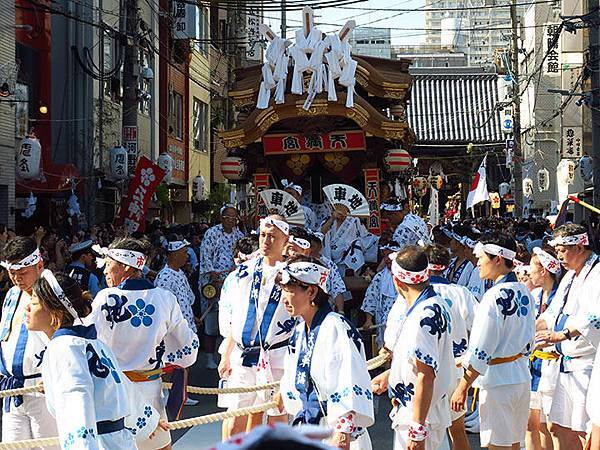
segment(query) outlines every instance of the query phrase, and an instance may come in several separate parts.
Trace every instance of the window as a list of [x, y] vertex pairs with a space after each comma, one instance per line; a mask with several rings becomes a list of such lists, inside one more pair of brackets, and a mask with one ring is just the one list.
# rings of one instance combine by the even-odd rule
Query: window
[[195, 97], [193, 99], [193, 149], [197, 151], [201, 151], [205, 152], [208, 151], [208, 105]]
[[171, 91], [169, 95], [169, 134], [178, 139], [181, 140], [183, 139], [183, 96], [175, 91]]
[[197, 50], [202, 52], [207, 53], [208, 49], [209, 41], [210, 36], [209, 35], [210, 30], [209, 23], [209, 13], [207, 8], [202, 6], [198, 6], [197, 9], [198, 14], [197, 17], [198, 22], [197, 25], [197, 40], [195, 46]]

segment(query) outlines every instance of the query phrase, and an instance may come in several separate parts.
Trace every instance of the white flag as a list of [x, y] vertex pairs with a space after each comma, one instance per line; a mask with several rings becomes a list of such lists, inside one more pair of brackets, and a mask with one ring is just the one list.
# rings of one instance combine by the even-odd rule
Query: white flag
[[489, 200], [489, 195], [487, 187], [486, 172], [487, 154], [486, 154], [475, 176], [470, 190], [467, 199], [467, 208], [473, 208], [473, 206], [484, 201]]
[[438, 190], [432, 187], [430, 193], [430, 201], [428, 213], [429, 217], [429, 222], [434, 226], [439, 225], [440, 220], [439, 207], [439, 203]]

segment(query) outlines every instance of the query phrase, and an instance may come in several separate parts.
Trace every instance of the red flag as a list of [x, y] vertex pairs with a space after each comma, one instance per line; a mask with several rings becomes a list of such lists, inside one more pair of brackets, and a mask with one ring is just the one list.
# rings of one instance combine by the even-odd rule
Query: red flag
[[115, 222], [118, 224], [125, 224], [131, 234], [137, 231], [142, 232], [145, 230], [145, 218], [149, 202], [157, 187], [165, 176], [165, 171], [152, 161], [145, 157], [141, 157], [136, 168], [135, 176], [130, 183], [127, 197], [123, 198], [119, 215]]

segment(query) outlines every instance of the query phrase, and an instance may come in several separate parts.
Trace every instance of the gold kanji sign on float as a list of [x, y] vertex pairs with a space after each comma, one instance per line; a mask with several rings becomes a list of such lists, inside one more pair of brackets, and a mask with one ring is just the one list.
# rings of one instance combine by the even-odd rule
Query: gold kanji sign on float
[[304, 135], [293, 133], [281, 133], [264, 135], [262, 141], [265, 155], [289, 154], [298, 153], [314, 153], [337, 152], [366, 150], [366, 141], [364, 131], [351, 130], [353, 131], [337, 131], [324, 134]]

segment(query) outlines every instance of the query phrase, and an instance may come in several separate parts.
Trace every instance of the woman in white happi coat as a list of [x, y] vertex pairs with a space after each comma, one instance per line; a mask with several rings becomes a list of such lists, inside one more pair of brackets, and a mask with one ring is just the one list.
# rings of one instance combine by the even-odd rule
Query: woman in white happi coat
[[445, 438], [447, 428], [451, 423], [447, 397], [448, 389], [455, 376], [455, 367], [452, 353], [451, 318], [447, 305], [436, 293], [429, 282], [428, 260], [423, 248], [410, 246], [393, 255], [392, 271], [399, 294], [406, 300], [407, 310], [402, 316], [397, 338], [394, 343], [391, 369], [374, 378], [372, 382], [373, 391], [378, 394], [388, 391], [393, 407], [390, 415], [394, 432], [394, 450], [414, 449], [437, 450]]
[[533, 340], [535, 332], [535, 310], [532, 297], [524, 285], [518, 282], [512, 269], [516, 251], [516, 242], [510, 237], [500, 234], [491, 234], [481, 238], [475, 249], [482, 278], [495, 280], [495, 285], [485, 293], [476, 310], [467, 351], [462, 359], [464, 374], [450, 402], [454, 411], [463, 411], [469, 387], [474, 384], [480, 388], [480, 440], [483, 447], [519, 449], [524, 444], [529, 410], [530, 380], [528, 357], [533, 348]]
[[[550, 411], [555, 384], [556, 375], [559, 363], [559, 354], [552, 348], [548, 348], [544, 351], [536, 350], [530, 358], [531, 384], [531, 390], [530, 409], [527, 434], [527, 447], [535, 450], [552, 448], [552, 438], [547, 426], [547, 416]], [[554, 249], [548, 245], [544, 249], [535, 246], [530, 262], [530, 281], [534, 288], [530, 291], [535, 302], [536, 314], [536, 321], [540, 316], [552, 304], [560, 281], [561, 269], [560, 261], [556, 258]]]
[[[25, 323], [25, 309], [31, 300], [32, 288], [43, 269], [43, 261], [35, 240], [29, 237], [17, 237], [7, 243], [3, 251], [3, 260], [1, 264], [7, 271], [10, 279], [14, 286], [8, 291], [3, 303], [0, 326], [0, 389], [4, 390], [33, 386], [40, 380], [42, 362], [48, 338], [44, 333], [28, 330]], [[51, 437], [56, 435], [56, 422], [47, 409], [43, 396], [37, 393], [32, 393], [21, 396], [7, 397], [3, 399], [2, 430], [2, 438], [4, 442]]]
[[[126, 376], [135, 383], [136, 389], [140, 392], [139, 401], [146, 406], [156, 409], [164, 420], [179, 415], [186, 397], [185, 382], [180, 372], [174, 372], [171, 380], [173, 384], [166, 407], [163, 399], [161, 375], [175, 368], [190, 367], [196, 360], [199, 343], [197, 336], [190, 328], [182, 313], [176, 298], [171, 292], [153, 285], [141, 277], [141, 271], [144, 266], [148, 250], [146, 242], [130, 238], [121, 238], [114, 241], [108, 249], [97, 248], [98, 252], [104, 255], [104, 272], [109, 288], [101, 291], [94, 300], [92, 312], [84, 320], [85, 324], [95, 324], [99, 338], [111, 348]], [[138, 442], [138, 449], [170, 449], [170, 433], [159, 428], [154, 439]]]
[[444, 274], [450, 283], [464, 286], [468, 285], [471, 274], [475, 267], [469, 258], [470, 254], [468, 243], [470, 239], [467, 235], [467, 228], [461, 225], [457, 225], [447, 234], [451, 237], [450, 246], [451, 252], [454, 256]]
[[[289, 238], [289, 226], [280, 216], [272, 215], [260, 221], [259, 256], [239, 265], [235, 271], [227, 277], [222, 293], [223, 298], [232, 299], [232, 306], [227, 308], [228, 316], [223, 313], [219, 321], [221, 334], [225, 337], [222, 358], [218, 368], [220, 377], [227, 380], [228, 387], [245, 387], [278, 381], [283, 373], [283, 361], [287, 344], [295, 324], [280, 301], [281, 289], [275, 283], [279, 263], [283, 261], [283, 252]], [[272, 389], [255, 392], [224, 395], [227, 406], [233, 410], [266, 402], [276, 393]], [[264, 414], [260, 412], [246, 417], [235, 417], [227, 434], [231, 435], [256, 426], [262, 423]], [[278, 411], [267, 411], [269, 423], [286, 420]]]
[[577, 224], [566, 224], [554, 230], [553, 239], [548, 243], [556, 248], [558, 258], [568, 271], [562, 279], [552, 304], [540, 317], [537, 324], [536, 342], [541, 349], [552, 345], [561, 356], [549, 416], [551, 424], [550, 432], [559, 442], [559, 450], [568, 449], [579, 449], [583, 447], [589, 423], [585, 403], [595, 356], [600, 339], [600, 257], [592, 251], [586, 229]]
[[282, 290], [282, 301], [291, 317], [300, 319], [293, 332], [285, 359], [284, 374], [281, 380], [280, 393], [286, 412], [293, 416], [292, 424], [325, 424], [334, 429], [330, 443], [336, 448], [368, 450], [372, 448], [366, 429], [374, 423], [372, 395], [364, 348], [359, 332], [343, 316], [333, 312], [329, 304], [326, 291], [326, 283], [329, 270], [314, 258], [299, 255], [290, 258], [276, 279]]
[[94, 325], [83, 326], [79, 320], [91, 310], [91, 298], [84, 294], [75, 280], [67, 276], [44, 270], [34, 286], [32, 300], [27, 309], [27, 329], [44, 332], [50, 340], [45, 352], [42, 370], [45, 396], [49, 411], [56, 419], [61, 449], [88, 449], [92, 450], [135, 449], [134, 436], [126, 427], [125, 419], [131, 412], [125, 377], [120, 369], [113, 353], [104, 343], [98, 340]]
[[310, 233], [310, 251], [309, 255], [319, 260], [330, 270], [327, 282], [327, 289], [330, 296], [330, 302], [337, 312], [344, 315], [345, 307], [344, 303], [345, 301], [343, 294], [347, 291], [342, 275], [341, 275], [337, 265], [330, 259], [321, 254], [323, 246], [324, 235], [319, 232]]
[[391, 262], [389, 255], [400, 250], [399, 245], [394, 242], [391, 242], [381, 247], [383, 268], [374, 276], [365, 293], [361, 309], [366, 315], [366, 320], [363, 326], [365, 328], [369, 328], [373, 326], [377, 326], [377, 335], [376, 339], [379, 347], [383, 346], [385, 326], [389, 313], [393, 306], [398, 294], [395, 287], [391, 270]]

